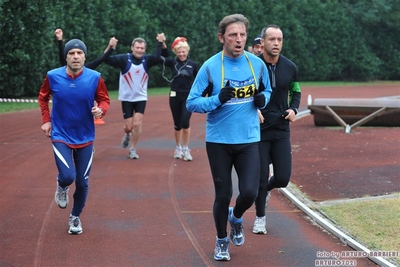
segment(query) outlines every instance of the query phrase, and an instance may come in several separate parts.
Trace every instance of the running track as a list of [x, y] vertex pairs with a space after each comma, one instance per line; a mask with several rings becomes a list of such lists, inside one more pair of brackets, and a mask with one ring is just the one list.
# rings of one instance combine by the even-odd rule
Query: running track
[[[215, 230], [212, 217], [213, 189], [204, 143], [204, 115], [194, 114], [191, 121], [192, 136], [191, 143], [193, 162], [186, 162], [172, 158], [174, 147], [172, 121], [166, 96], [150, 97], [146, 110], [143, 133], [138, 148], [139, 160], [128, 160], [128, 151], [119, 147], [122, 136], [122, 118], [119, 101], [113, 101], [104, 125], [97, 125], [96, 151], [90, 181], [90, 191], [87, 204], [81, 216], [84, 233], [78, 236], [67, 235], [70, 206], [65, 210], [59, 209], [54, 202], [56, 169], [49, 141], [40, 130], [40, 109], [0, 115], [0, 235], [0, 267], [19, 266], [236, 266], [308, 267], [315, 266], [316, 259], [332, 259], [332, 257], [317, 258], [317, 252], [339, 252], [352, 250], [315, 224], [277, 190], [273, 192], [267, 211], [267, 236], [251, 234], [255, 213], [253, 207], [244, 215], [246, 242], [242, 247], [231, 246], [231, 261], [227, 263], [213, 261]], [[357, 128], [353, 134], [347, 135], [341, 130], [329, 130], [313, 126], [312, 115], [296, 122], [292, 125], [293, 167], [292, 181], [299, 186], [315, 201], [348, 197], [359, 197], [365, 194], [377, 195], [400, 191], [399, 164], [400, 128]], [[400, 95], [399, 85], [383, 85], [378, 88], [373, 87], [303, 88], [302, 110], [306, 109], [306, 101], [308, 93], [315, 97], [374, 97]], [[373, 262], [363, 258], [356, 258], [357, 266], [376, 266]], [[345, 149], [349, 143], [353, 146], [352, 153]], [[317, 177], [317, 173], [324, 174], [323, 179]], [[370, 174], [371, 170], [381, 175]]]

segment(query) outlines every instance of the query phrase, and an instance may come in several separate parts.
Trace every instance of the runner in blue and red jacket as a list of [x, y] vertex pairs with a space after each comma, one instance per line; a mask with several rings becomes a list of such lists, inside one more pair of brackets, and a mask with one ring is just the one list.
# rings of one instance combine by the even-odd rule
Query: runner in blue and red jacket
[[[89, 179], [93, 158], [93, 143], [95, 139], [95, 127], [93, 117], [101, 118], [106, 114], [110, 104], [107, 88], [99, 72], [84, 67], [87, 52], [85, 44], [81, 40], [73, 39], [66, 43], [64, 50], [67, 66], [62, 67], [49, 71], [40, 89], [38, 100], [41, 109], [42, 119], [42, 124], [41, 128], [47, 137], [51, 139], [55, 159], [58, 170], [55, 200], [58, 206], [63, 209], [69, 204], [68, 187], [75, 182], [74, 202], [69, 220], [70, 227], [67, 233], [74, 234], [82, 234], [80, 215], [85, 205], [89, 186]], [[51, 113], [49, 107], [50, 99], [52, 99]]]

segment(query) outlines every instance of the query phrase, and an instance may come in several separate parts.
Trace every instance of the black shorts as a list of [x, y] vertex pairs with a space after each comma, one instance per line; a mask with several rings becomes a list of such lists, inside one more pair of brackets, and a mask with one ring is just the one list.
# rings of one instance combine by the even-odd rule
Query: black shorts
[[121, 102], [122, 106], [123, 118], [126, 119], [133, 117], [134, 113], [139, 113], [144, 114], [145, 109], [147, 101], [139, 101], [135, 102], [123, 101]]

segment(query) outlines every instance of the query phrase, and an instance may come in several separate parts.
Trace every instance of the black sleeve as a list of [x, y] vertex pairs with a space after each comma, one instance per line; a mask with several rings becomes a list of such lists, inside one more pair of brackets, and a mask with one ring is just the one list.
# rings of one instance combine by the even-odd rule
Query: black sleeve
[[105, 63], [113, 67], [118, 68], [122, 71], [127, 67], [128, 59], [128, 54], [118, 54], [116, 55], [110, 56], [105, 59], [104, 62]]
[[169, 55], [169, 51], [168, 48], [164, 48], [166, 49], [161, 49], [161, 56], [166, 57], [170, 56]]
[[65, 66], [67, 64], [66, 61], [64, 54], [64, 46], [62, 40], [57, 40], [58, 44], [59, 59], [61, 66]]
[[102, 63], [109, 57], [113, 50], [114, 49], [109, 49], [99, 57], [96, 59], [90, 62], [85, 64], [86, 67], [93, 70], [99, 66]]

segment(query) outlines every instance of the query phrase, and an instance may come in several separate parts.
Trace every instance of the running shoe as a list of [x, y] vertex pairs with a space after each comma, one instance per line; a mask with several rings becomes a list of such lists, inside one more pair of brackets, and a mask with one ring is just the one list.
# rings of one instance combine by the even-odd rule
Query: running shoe
[[242, 227], [243, 218], [238, 219], [234, 219], [233, 216], [233, 207], [229, 208], [228, 218], [231, 228], [230, 234], [230, 238], [233, 244], [237, 246], [240, 246], [244, 244], [245, 239], [243, 225]]
[[190, 153], [190, 149], [186, 148], [188, 149], [184, 148], [186, 149], [183, 149], [183, 157], [184, 161], [192, 161], [193, 159]]
[[174, 154], [174, 158], [177, 159], [181, 159], [183, 154], [182, 151], [182, 149], [178, 147], [176, 147]]
[[230, 260], [229, 245], [229, 240], [227, 236], [226, 238], [220, 239], [217, 238], [214, 253], [214, 259], [218, 261], [228, 261]]
[[136, 149], [135, 148], [131, 148], [129, 152], [129, 158], [132, 159], [138, 159], [139, 157], [140, 156], [136, 153]]
[[70, 215], [69, 220], [69, 228], [68, 233], [71, 234], [81, 234], [83, 231], [81, 222], [79, 217], [77, 216]]
[[62, 209], [65, 209], [67, 206], [69, 202], [68, 191], [69, 191], [68, 187], [64, 189], [60, 187], [58, 181], [57, 182], [57, 188], [55, 194], [55, 201], [58, 206]]
[[131, 136], [131, 134], [125, 134], [121, 142], [122, 149], [123, 148], [127, 148], [129, 144]]
[[266, 218], [265, 216], [261, 217], [257, 217], [256, 215], [256, 219], [254, 223], [253, 229], [253, 233], [258, 234], [267, 234], [266, 225]]

